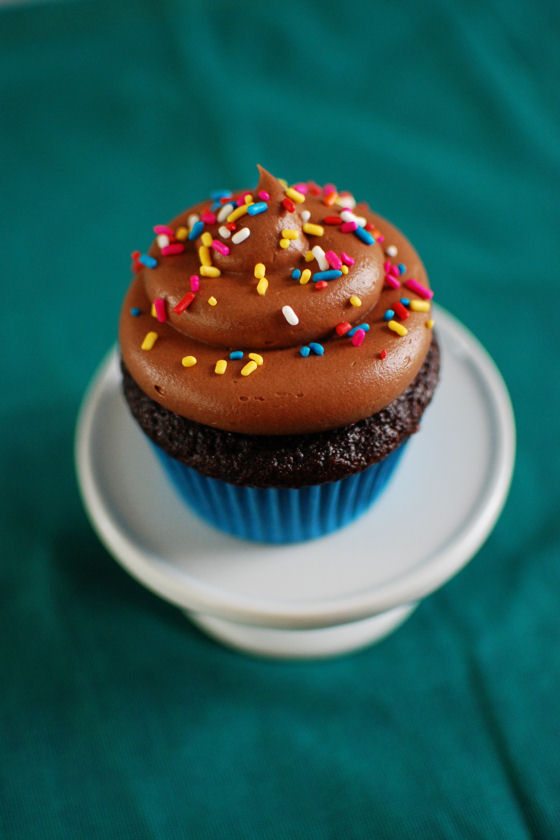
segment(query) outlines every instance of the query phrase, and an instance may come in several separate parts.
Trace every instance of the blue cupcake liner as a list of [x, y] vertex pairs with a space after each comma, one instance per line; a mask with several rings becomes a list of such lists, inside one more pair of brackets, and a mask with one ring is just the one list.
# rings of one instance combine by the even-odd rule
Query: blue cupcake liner
[[169, 456], [154, 443], [154, 448], [167, 475], [184, 501], [205, 521], [220, 530], [244, 539], [269, 543], [292, 543], [313, 539], [330, 533], [350, 523], [368, 509], [385, 488], [406, 447], [407, 439], [384, 459], [361, 472], [338, 481], [296, 489], [274, 488], [258, 488], [234, 485], [218, 479], [208, 477]]

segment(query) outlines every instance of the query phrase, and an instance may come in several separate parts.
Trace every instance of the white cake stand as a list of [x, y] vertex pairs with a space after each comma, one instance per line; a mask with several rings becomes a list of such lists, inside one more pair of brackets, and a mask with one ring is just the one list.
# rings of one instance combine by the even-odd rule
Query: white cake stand
[[130, 414], [121, 392], [117, 350], [112, 350], [96, 374], [83, 401], [77, 425], [75, 454], [79, 486], [92, 524], [109, 552], [146, 587], [183, 609], [194, 623], [225, 644], [257, 655], [296, 658], [329, 656], [354, 650], [384, 637], [406, 618], [421, 599], [451, 578], [473, 557], [493, 527], [505, 502], [513, 469], [515, 440], [513, 412], [505, 385], [491, 358], [467, 329], [441, 308], [433, 307], [442, 353], [441, 382], [423, 419], [421, 432], [410, 442], [390, 486], [369, 513], [337, 533], [311, 542], [282, 546], [246, 542], [217, 531], [197, 518], [175, 494], [160, 468], [148, 442]]

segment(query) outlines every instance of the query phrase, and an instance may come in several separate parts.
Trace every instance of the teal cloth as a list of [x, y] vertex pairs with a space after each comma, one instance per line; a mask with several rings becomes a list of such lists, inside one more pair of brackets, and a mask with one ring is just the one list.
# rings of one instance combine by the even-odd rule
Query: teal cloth
[[[560, 19], [558, 3], [483, 2], [375, 4], [205, 2], [137, 2], [4, 5], [0, 13], [2, 375], [0, 623], [0, 836], [4, 838], [430, 838], [560, 838], [559, 633], [558, 300]], [[107, 554], [92, 531], [80, 502], [73, 470], [72, 439], [78, 405], [97, 363], [115, 340], [119, 304], [129, 281], [129, 252], [148, 245], [152, 227], [214, 188], [254, 185], [257, 161], [290, 180], [312, 178], [352, 190], [408, 233], [427, 264], [438, 301], [477, 334], [500, 367], [512, 395], [518, 427], [518, 454], [511, 495], [494, 532], [467, 569], [423, 603], [404, 626], [377, 646], [337, 660], [297, 664], [259, 661], [223, 648], [193, 629], [178, 610], [142, 588]]]

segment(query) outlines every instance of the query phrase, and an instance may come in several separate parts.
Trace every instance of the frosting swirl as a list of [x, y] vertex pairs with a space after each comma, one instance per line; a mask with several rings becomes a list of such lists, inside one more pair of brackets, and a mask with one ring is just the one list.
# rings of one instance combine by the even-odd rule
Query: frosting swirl
[[167, 225], [155, 227], [157, 238], [146, 255], [134, 254], [136, 275], [123, 304], [120, 325], [120, 345], [125, 364], [138, 384], [149, 396], [174, 412], [204, 424], [248, 434], [284, 434], [314, 432], [353, 423], [380, 410], [402, 393], [418, 373], [431, 343], [428, 282], [420, 258], [402, 234], [363, 204], [355, 205], [350, 195], [309, 183], [290, 188], [261, 168], [257, 189], [240, 195], [220, 194], [185, 211]]

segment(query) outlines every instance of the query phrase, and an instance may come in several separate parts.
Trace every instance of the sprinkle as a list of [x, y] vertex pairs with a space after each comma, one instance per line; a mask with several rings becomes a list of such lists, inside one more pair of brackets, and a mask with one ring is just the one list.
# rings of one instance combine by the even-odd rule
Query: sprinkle
[[282, 202], [282, 204], [287, 211], [290, 212], [294, 212], [295, 210], [295, 206], [294, 202], [289, 199], [290, 198], [285, 197]]
[[290, 240], [296, 240], [298, 237], [298, 231], [290, 229], [284, 229], [283, 231], [282, 229], [282, 234], [283, 238]]
[[340, 205], [346, 208], [352, 209], [356, 206], [356, 201], [352, 194], [346, 191], [342, 191], [339, 195], [338, 201], [339, 205]]
[[217, 240], [212, 240], [211, 247], [216, 251], [224, 256], [229, 254], [229, 247]]
[[329, 265], [325, 255], [324, 251], [319, 245], [315, 245], [312, 249], [311, 253], [317, 262], [319, 266], [320, 270], [325, 271], [329, 269]]
[[342, 251], [341, 254], [341, 258], [344, 263], [348, 266], [353, 266], [355, 262], [354, 258], [347, 254], [346, 252]]
[[395, 312], [391, 309], [387, 309], [384, 314], [383, 317], [385, 321], [389, 321], [394, 318]]
[[197, 214], [193, 213], [188, 216], [187, 223], [189, 229], [193, 227], [199, 220], [200, 217]]
[[413, 311], [422, 312], [428, 312], [430, 309], [430, 302], [426, 300], [413, 300], [410, 302], [410, 306]]
[[300, 348], [300, 355], [305, 358], [309, 356], [311, 351], [309, 347], [308, 346], [304, 346]]
[[294, 269], [291, 274], [292, 279], [299, 280], [301, 276], [301, 270], [299, 269]]
[[161, 249], [162, 256], [167, 256], [176, 255], [180, 253], [184, 252], [185, 247], [183, 243], [174, 243], [166, 246]]
[[227, 217], [227, 222], [233, 222], [242, 216], [248, 213], [248, 205], [244, 204], [231, 211]]
[[389, 265], [389, 269], [388, 267], [387, 272], [390, 276], [397, 278], [400, 276], [400, 272], [397, 266], [395, 265]]
[[348, 222], [343, 222], [341, 226], [341, 231], [345, 233], [352, 232], [356, 231], [358, 226], [356, 222], [354, 221], [346, 221]]
[[265, 266], [264, 264], [259, 262], [260, 263], [255, 264], [254, 269], [254, 276], [257, 280], [265, 276], [266, 270]]
[[400, 282], [395, 278], [389, 275], [386, 275], [384, 279], [386, 284], [393, 288], [400, 288]]
[[316, 272], [313, 277], [313, 282], [324, 281], [329, 281], [335, 279], [343, 275], [341, 270], [332, 269], [330, 270]]
[[242, 195], [243, 202], [244, 200], [245, 205], [249, 206], [254, 204], [254, 201], [250, 192], [247, 192]]
[[260, 354], [253, 352], [252, 352], [248, 354], [249, 359], [255, 361], [258, 366], [262, 365], [264, 361], [262, 356]]
[[433, 319], [429, 319], [426, 323], [425, 326], [428, 328], [432, 328], [434, 325], [434, 321]]
[[311, 251], [307, 251], [305, 255], [305, 261], [308, 262], [312, 261], [314, 258], [313, 252]]
[[400, 263], [398, 265], [399, 272], [402, 276], [405, 272], [406, 274], [406, 267], [404, 264]]
[[194, 299], [195, 297], [194, 290], [186, 293], [184, 297], [177, 303], [173, 309], [174, 313], [180, 314], [188, 308]]
[[367, 231], [363, 228], [365, 227], [357, 226], [354, 232], [357, 237], [363, 242], [368, 245], [375, 244], [375, 240], [373, 236]]
[[350, 304], [353, 306], [358, 307], [362, 305], [362, 303], [361, 299], [357, 296], [351, 296], [349, 300]]
[[195, 222], [192, 227], [188, 236], [188, 239], [191, 241], [197, 238], [202, 232], [204, 228], [204, 222], [200, 221]]
[[302, 221], [306, 223], [310, 221], [309, 220], [311, 216], [311, 212], [308, 210], [302, 210], [301, 215]]
[[302, 182], [299, 183], [294, 185], [294, 188], [298, 190], [301, 194], [306, 195], [308, 188], [306, 183]]
[[323, 202], [326, 206], [332, 206], [335, 202], [337, 199], [337, 193], [335, 192], [331, 192], [333, 193], [330, 193], [324, 197]]
[[214, 307], [215, 306], [217, 305], [217, 299], [213, 296], [211, 296], [207, 301], [209, 305]]
[[267, 201], [271, 198], [268, 192], [264, 190], [262, 190], [258, 193], [258, 197], [262, 199], [263, 201]]
[[203, 266], [211, 266], [212, 264], [209, 250], [207, 246], [201, 245], [198, 250], [199, 257], [200, 261]]
[[404, 285], [412, 291], [417, 293], [421, 297], [430, 300], [433, 296], [433, 291], [425, 287], [412, 278], [410, 278], [404, 282]]
[[314, 286], [315, 290], [321, 290], [327, 287], [328, 286], [328, 282], [324, 280], [319, 280], [321, 281], [316, 282]]
[[140, 348], [143, 350], [151, 350], [158, 338], [158, 334], [153, 331], [149, 331], [144, 338]]
[[266, 277], [261, 277], [257, 285], [256, 290], [259, 295], [264, 296], [268, 288], [269, 283]]
[[213, 224], [216, 222], [216, 218], [215, 214], [207, 210], [201, 214], [201, 220], [206, 223], [209, 224]]
[[221, 359], [216, 362], [215, 369], [215, 373], [219, 375], [223, 375], [226, 371], [227, 367], [227, 362], [225, 359]]
[[343, 264], [341, 267], [341, 270], [344, 275], [347, 275], [349, 271], [349, 270], [348, 266]]
[[142, 254], [138, 257], [138, 261], [148, 268], [155, 268], [157, 265], [157, 260], [153, 257], [146, 254]]
[[397, 246], [393, 245], [389, 245], [386, 249], [386, 254], [391, 257], [393, 257], [397, 256], [398, 252]]
[[325, 256], [330, 266], [334, 269], [341, 270], [342, 266], [342, 261], [334, 251], [330, 250], [325, 253]]
[[226, 189], [221, 189], [219, 190], [215, 190], [210, 193], [210, 198], [215, 201], [219, 201], [223, 198], [231, 198], [231, 191]]
[[291, 306], [287, 305], [282, 307], [282, 313], [288, 323], [293, 326], [299, 324], [299, 319], [294, 311]]
[[151, 308], [151, 315], [153, 318], [157, 318], [157, 315], [154, 303], [152, 303]]
[[175, 232], [171, 228], [165, 225], [155, 225], [153, 228], [154, 233], [162, 235], [165, 235], [169, 237], [175, 237]]
[[394, 309], [396, 314], [401, 320], [405, 320], [409, 317], [409, 313], [407, 309], [399, 302], [394, 303]]
[[201, 240], [202, 246], [209, 247], [211, 246], [213, 239], [212, 235], [208, 232], [204, 232], [203, 234], [202, 232]]
[[189, 368], [195, 366], [197, 363], [197, 358], [191, 355], [187, 356], [183, 357], [181, 362], [183, 367]]
[[209, 265], [201, 265], [199, 269], [199, 273], [203, 276], [208, 277], [217, 277], [221, 276], [221, 271], [217, 267]]
[[283, 249], [285, 249], [289, 247], [290, 241], [289, 239], [283, 238], [279, 240], [279, 246]]
[[342, 220], [339, 216], [328, 216], [324, 218], [324, 223], [328, 225], [340, 225]]
[[348, 322], [341, 322], [335, 326], [335, 330], [338, 336], [343, 336], [351, 330], [351, 324]]
[[362, 344], [365, 338], [366, 332], [362, 329], [357, 329], [352, 337], [351, 342], [353, 346], [358, 347]]
[[162, 323], [167, 321], [167, 316], [165, 308], [165, 301], [160, 297], [154, 300], [154, 306], [156, 314], [157, 320]]
[[231, 232], [235, 231], [237, 229], [237, 225], [234, 223], [226, 223], [225, 228]]
[[132, 307], [129, 313], [135, 317], [138, 317], [141, 313], [141, 309], [138, 307]]
[[252, 360], [247, 362], [241, 370], [241, 376], [248, 376], [256, 370], [258, 366], [256, 361]]
[[308, 283], [311, 277], [311, 270], [309, 269], [304, 269], [301, 275], [300, 282], [301, 285], [304, 285]]
[[324, 347], [320, 343], [314, 342], [310, 342], [309, 345], [311, 351], [316, 355], [322, 356], [324, 353]]
[[219, 227], [218, 231], [221, 236], [226, 239], [230, 238], [231, 234], [231, 231], [225, 226], [223, 225]]
[[168, 236], [164, 234], [159, 234], [156, 238], [157, 243], [160, 248], [161, 249], [169, 245], [170, 241]]
[[195, 292], [199, 290], [200, 282], [198, 275], [195, 274], [190, 276], [190, 282], [191, 292]]
[[410, 305], [410, 301], [408, 298], [404, 297], [403, 297], [401, 298], [400, 299], [400, 303], [404, 306], [409, 307]]
[[368, 332], [370, 329], [370, 325], [367, 323], [363, 323], [353, 327], [349, 332], [348, 330], [347, 336], [351, 338], [355, 335], [358, 330], [360, 330], [364, 332]]
[[133, 264], [132, 268], [134, 273], [138, 273], [141, 269], [141, 264], [139, 260], [140, 255], [140, 251], [136, 250], [130, 254], [132, 261], [133, 259]]
[[243, 351], [238, 350], [240, 351], [232, 351], [229, 356], [230, 360], [235, 360], [243, 358]]
[[230, 213], [234, 210], [236, 205], [233, 202], [229, 202], [223, 206], [217, 215], [217, 221], [221, 223], [225, 222]]
[[408, 332], [407, 328], [398, 322], [394, 320], [390, 320], [388, 323], [388, 327], [395, 332], [400, 336], [405, 336]]
[[268, 205], [264, 202], [253, 203], [253, 204], [249, 206], [247, 213], [252, 216], [257, 215], [264, 212], [268, 209]]
[[306, 234], [310, 235], [319, 236], [323, 236], [324, 232], [324, 228], [321, 225], [309, 223], [303, 223], [303, 230]]
[[337, 189], [335, 185], [331, 183], [326, 183], [323, 188], [323, 192], [324, 196], [326, 196], [333, 193], [337, 193]]
[[296, 203], [301, 203], [305, 201], [305, 196], [300, 193], [297, 189], [290, 187], [286, 189], [286, 195]]
[[381, 359], [385, 359], [387, 355], [387, 352], [385, 348], [383, 349], [382, 349], [379, 355]]
[[245, 240], [250, 236], [250, 228], [245, 227], [235, 233], [232, 237], [232, 242], [235, 244], [239, 244]]

